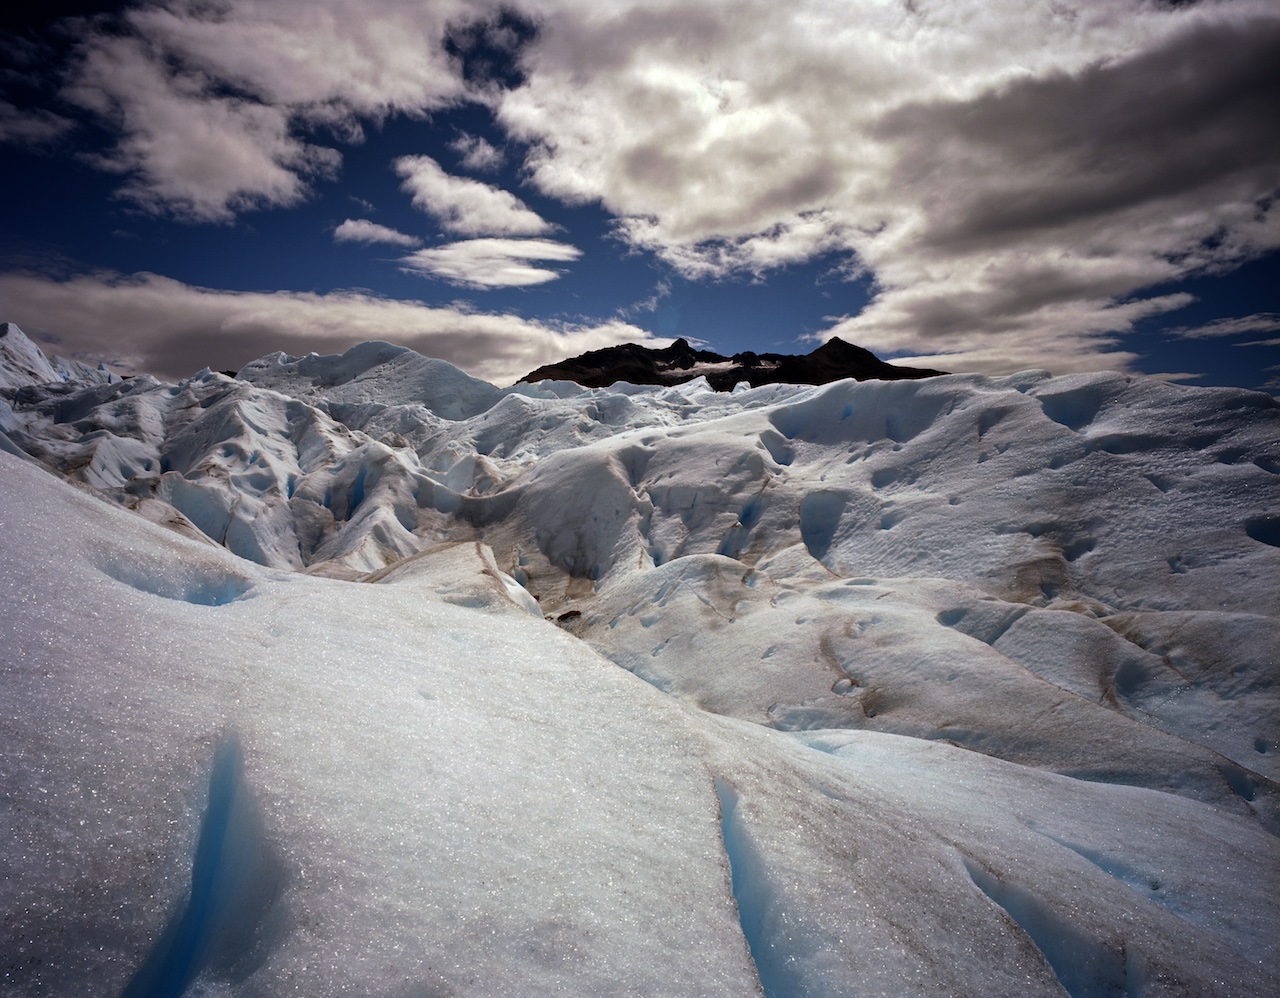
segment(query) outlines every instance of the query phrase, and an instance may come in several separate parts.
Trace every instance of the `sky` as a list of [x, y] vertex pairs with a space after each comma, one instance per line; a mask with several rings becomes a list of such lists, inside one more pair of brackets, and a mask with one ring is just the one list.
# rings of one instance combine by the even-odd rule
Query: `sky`
[[834, 335], [901, 363], [998, 375], [1035, 367], [1060, 374], [1107, 369], [1280, 392], [1280, 14], [1274, 0], [787, 0], [509, 0], [158, 0], [142, 3], [49, 0], [0, 14], [0, 318], [16, 323], [51, 353], [179, 379], [206, 367], [230, 371], [272, 351], [332, 353], [369, 338], [398, 342], [501, 385], [552, 361], [623, 341], [662, 345], [678, 335], [727, 355], [744, 350], [806, 353]]

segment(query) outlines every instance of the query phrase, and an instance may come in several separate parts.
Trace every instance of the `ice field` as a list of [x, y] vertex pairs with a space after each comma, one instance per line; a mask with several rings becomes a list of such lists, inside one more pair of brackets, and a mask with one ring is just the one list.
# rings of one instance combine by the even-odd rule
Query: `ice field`
[[233, 378], [206, 370], [176, 385], [50, 358], [10, 324], [0, 340], [0, 987], [9, 996], [651, 995], [1262, 996], [1280, 994], [1280, 401], [1244, 390], [1188, 388], [1121, 374], [976, 376], [711, 391], [703, 380], [667, 388], [546, 382], [501, 389], [397, 346], [367, 342], [338, 357], [263, 357]]

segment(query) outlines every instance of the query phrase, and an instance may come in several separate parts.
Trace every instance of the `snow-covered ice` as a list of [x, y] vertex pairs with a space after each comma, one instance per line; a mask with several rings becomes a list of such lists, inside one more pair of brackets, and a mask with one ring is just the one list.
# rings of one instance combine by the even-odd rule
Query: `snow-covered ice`
[[4, 995], [689, 994], [842, 995], [1280, 995], [1280, 765], [1280, 404], [1255, 392], [1185, 388], [1121, 375], [977, 377], [711, 391], [702, 379], [672, 388], [584, 389], [559, 381], [499, 390], [397, 346], [367, 343], [339, 357], [264, 357], [233, 378], [206, 371], [176, 386], [50, 359], [10, 324], [0, 340], [0, 767], [0, 978]]

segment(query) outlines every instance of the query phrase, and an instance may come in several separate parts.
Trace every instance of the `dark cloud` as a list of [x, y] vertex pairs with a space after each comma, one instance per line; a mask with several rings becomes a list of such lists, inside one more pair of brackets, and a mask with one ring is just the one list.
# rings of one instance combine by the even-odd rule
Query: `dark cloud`
[[1280, 57], [1280, 16], [1236, 22], [1194, 24], [1163, 46], [1125, 61], [1100, 63], [1081, 72], [1015, 82], [973, 100], [908, 105], [887, 115], [873, 132], [899, 149], [894, 183], [919, 193], [931, 209], [923, 240], [932, 251], [967, 251], [1112, 219], [1118, 213], [1144, 212], [1153, 205], [1197, 195], [1208, 205], [1233, 197], [1256, 198], [1270, 193], [1280, 181]]

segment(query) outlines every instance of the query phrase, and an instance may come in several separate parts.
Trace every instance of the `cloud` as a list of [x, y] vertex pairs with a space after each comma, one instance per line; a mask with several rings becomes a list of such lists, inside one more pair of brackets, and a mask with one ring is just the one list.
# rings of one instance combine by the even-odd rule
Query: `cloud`
[[21, 110], [7, 101], [0, 99], [0, 142], [32, 147], [47, 145], [61, 137], [75, 127], [70, 119], [46, 110]]
[[1066, 334], [1083, 356], [1111, 342], [1106, 335], [1131, 329], [1131, 317], [1167, 310], [1166, 300], [1132, 301], [1133, 291], [1195, 273], [1225, 270], [1280, 243], [1280, 216], [1270, 199], [1280, 158], [1280, 135], [1259, 125], [1280, 87], [1280, 69], [1265, 52], [1280, 43], [1280, 18], [1249, 24], [1197, 24], [1143, 55], [1043, 78], [1017, 81], [965, 101], [948, 100], [903, 107], [884, 117], [875, 130], [897, 146], [893, 167], [885, 174], [895, 190], [915, 204], [859, 245], [860, 258], [875, 273], [880, 292], [870, 307], [839, 330], [873, 346], [933, 344], [954, 350], [966, 336], [1000, 337], [1012, 354], [1058, 347]]
[[[85, 35], [64, 96], [115, 129], [116, 144], [97, 164], [123, 175], [122, 193], [148, 209], [199, 221], [228, 221], [249, 208], [294, 205], [340, 166], [336, 151], [317, 144], [325, 129], [349, 141], [390, 115], [424, 116], [470, 100], [492, 109], [535, 190], [567, 204], [597, 204], [614, 218], [617, 237], [694, 280], [756, 276], [818, 258], [838, 260], [841, 274], [867, 277], [874, 296], [868, 307], [822, 332], [849, 336], [876, 350], [1016, 366], [1124, 364], [1116, 341], [1138, 317], [1174, 308], [1167, 296], [1144, 299], [1140, 291], [1194, 274], [1222, 272], [1280, 246], [1280, 135], [1272, 122], [1280, 90], [1280, 17], [1272, 0], [1174, 4], [1129, 0], [1068, 5], [1020, 0], [912, 0], [908, 3], [732, 0], [618, 0], [602, 5], [570, 0], [387, 0], [373, 12], [357, 0], [157, 0]], [[447, 173], [427, 156], [396, 161], [414, 201], [456, 236], [545, 236], [553, 227], [508, 191]], [[479, 287], [476, 245], [437, 246], [407, 266]], [[497, 149], [480, 139], [461, 135], [453, 145], [467, 170], [483, 170]], [[548, 280], [555, 273], [508, 253], [493, 262], [513, 280]]]
[[362, 219], [348, 219], [335, 228], [333, 235], [335, 242], [354, 242], [364, 244], [390, 244], [405, 247], [414, 247], [420, 245], [421, 241], [418, 237], [402, 233], [397, 230]]
[[630, 245], [655, 253], [691, 280], [766, 272], [825, 254], [844, 254], [844, 273], [873, 279], [871, 307], [830, 330], [880, 350], [974, 359], [1008, 368], [1036, 358], [1078, 366], [1123, 363], [1127, 355], [1106, 352], [1135, 319], [1173, 307], [1165, 297], [1143, 301], [1136, 291], [1195, 273], [1222, 271], [1280, 245], [1277, 187], [1280, 138], [1272, 122], [1280, 86], [1280, 16], [1263, 0], [1194, 5], [1062, 5], [990, 2], [830, 5], [804, 0], [778, 5], [708, 2], [696, 5], [639, 3], [582, 9], [545, 4], [537, 38], [523, 56], [524, 84], [499, 98], [498, 119], [514, 138], [530, 145], [529, 180], [545, 194], [573, 203], [599, 202], [616, 217], [618, 234]]
[[247, 209], [292, 206], [308, 196], [313, 178], [331, 176], [341, 162], [337, 151], [303, 141], [298, 135], [324, 128], [349, 141], [360, 140], [364, 123], [399, 113], [420, 116], [463, 99], [466, 89], [442, 47], [449, 24], [484, 16], [489, 5], [475, 0], [440, 0], [427, 5], [400, 0], [380, 4], [376, 18], [355, 0], [228, 0], [212, 5], [191, 0], [171, 0], [132, 8], [116, 19], [78, 21], [82, 35], [62, 98], [94, 114], [116, 131], [117, 146], [96, 164], [127, 177], [120, 193], [151, 211], [197, 222], [226, 222]]
[[[1190, 339], [1203, 339], [1271, 332], [1280, 330], [1280, 313], [1267, 312], [1241, 317], [1222, 318], [1196, 326], [1182, 326], [1170, 328], [1164, 331], [1169, 335]], [[1258, 345], [1274, 345], [1274, 341], [1256, 341]]]
[[487, 288], [529, 286], [548, 282], [560, 277], [560, 271], [534, 265], [528, 261], [572, 262], [581, 256], [581, 251], [570, 245], [549, 240], [484, 238], [463, 241], [419, 250], [401, 259], [402, 268], [407, 272], [448, 281], [453, 284], [480, 289]]
[[[310, 195], [313, 180], [334, 177], [342, 162], [337, 150], [299, 137], [325, 128], [345, 141], [360, 141], [366, 123], [399, 113], [417, 117], [480, 95], [471, 93], [445, 43], [470, 24], [497, 24], [501, 5], [469, 0], [442, 0], [425, 6], [408, 0], [380, 4], [376, 18], [355, 0], [278, 0], [270, 4], [233, 0], [214, 5], [187, 0], [171, 0], [130, 10], [110, 26], [89, 22], [62, 98], [105, 121], [117, 135], [116, 144], [94, 164], [127, 177], [119, 193], [149, 211], [196, 222], [228, 222], [247, 209], [291, 207]], [[417, 205], [440, 219], [446, 230], [457, 234], [541, 235], [552, 228], [509, 193], [473, 180], [448, 176], [427, 157], [407, 157], [396, 162]], [[470, 168], [489, 168], [502, 158], [484, 139], [462, 136], [460, 151]], [[47, 131], [57, 120], [28, 118], [21, 125], [29, 132], [41, 123]]]
[[251, 360], [280, 349], [293, 354], [340, 352], [359, 342], [376, 339], [392, 341], [453, 363], [475, 376], [506, 385], [539, 366], [583, 352], [625, 342], [648, 342], [649, 333], [623, 322], [557, 325], [454, 307], [432, 307], [416, 301], [392, 300], [352, 291], [323, 294], [290, 291], [246, 292], [197, 287], [154, 274], [94, 273], [58, 280], [40, 274], [0, 272], [0, 294], [7, 316], [30, 334], [57, 336], [59, 353], [175, 379], [188, 376], [205, 367], [236, 370]]
[[479, 172], [485, 172], [497, 169], [504, 161], [503, 153], [482, 137], [464, 134], [449, 143], [449, 147], [460, 156], [462, 166], [467, 169]]
[[340, 122], [356, 115], [379, 119], [396, 112], [421, 113], [449, 105], [463, 95], [463, 87], [442, 46], [450, 25], [482, 17], [493, 6], [480, 0], [434, 0], [429, 5], [409, 0], [386, 0], [378, 5], [376, 17], [362, 0], [222, 0], [214, 5], [196, 0], [169, 0], [136, 8], [127, 15], [129, 27], [171, 59], [198, 70], [211, 79], [231, 83], [264, 103], [291, 109], [311, 122]]
[[120, 136], [115, 148], [93, 160], [98, 167], [128, 176], [119, 193], [147, 210], [197, 222], [230, 222], [238, 212], [255, 207], [278, 207], [296, 204], [307, 195], [307, 177], [333, 175], [341, 161], [336, 151], [308, 144], [291, 135], [287, 110], [241, 97], [213, 95], [202, 75], [168, 70], [149, 47], [133, 38], [102, 39], [85, 54], [74, 83], [65, 92], [66, 99], [102, 116], [118, 129]]
[[648, 296], [627, 306], [618, 307], [617, 313], [620, 317], [631, 318], [639, 314], [655, 312], [663, 300], [669, 297], [672, 292], [671, 282], [667, 280], [661, 280], [656, 284], [652, 293]]
[[550, 225], [513, 195], [506, 191], [476, 180], [448, 175], [435, 160], [426, 155], [399, 157], [393, 164], [397, 174], [404, 178], [402, 189], [411, 194], [413, 204], [437, 219], [446, 231], [466, 235], [541, 235], [553, 229]]
[[[735, 273], [742, 273], [760, 277], [774, 269], [804, 263], [821, 254], [849, 249], [841, 237], [842, 226], [825, 211], [803, 213], [790, 221], [773, 225], [769, 230], [735, 240], [711, 240], [695, 244], [673, 243], [668, 240], [659, 221], [651, 217], [634, 217], [619, 219], [615, 226], [616, 232], [631, 246], [647, 250], [661, 257], [687, 279], [720, 279]], [[850, 262], [846, 268], [852, 273], [859, 268]]]
[[[995, 270], [974, 288], [953, 287], [945, 298], [936, 296], [934, 288], [879, 297], [861, 314], [838, 321], [814, 339], [840, 337], [898, 357], [899, 362], [948, 370], [1002, 374], [1029, 369], [1045, 369], [1058, 373], [1129, 369], [1139, 356], [1117, 349], [1122, 334], [1132, 331], [1139, 320], [1183, 308], [1194, 300], [1190, 294], [1179, 293], [1117, 303], [1112, 298], [1055, 297], [1056, 274]], [[1037, 279], [1049, 281], [1036, 293]], [[1001, 276], [1015, 283], [1001, 287]]]

